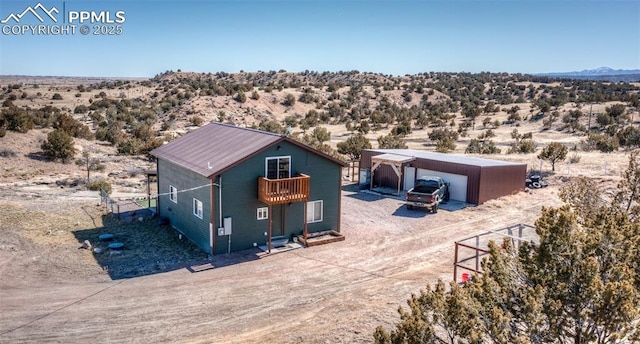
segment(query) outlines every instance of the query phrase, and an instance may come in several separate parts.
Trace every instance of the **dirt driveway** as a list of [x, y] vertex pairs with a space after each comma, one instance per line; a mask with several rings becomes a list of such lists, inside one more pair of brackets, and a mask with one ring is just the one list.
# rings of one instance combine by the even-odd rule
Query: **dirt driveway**
[[[436, 214], [406, 210], [399, 200], [351, 191], [343, 191], [342, 231], [347, 240], [341, 242], [269, 255], [251, 251], [214, 257], [212, 261], [170, 271], [132, 278], [112, 279], [96, 261], [89, 251], [77, 249], [78, 243], [63, 235], [57, 240], [55, 233], [96, 223], [91, 213], [96, 209], [95, 201], [68, 198], [64, 201], [2, 199], [0, 209], [0, 342], [130, 342], [147, 343], [170, 342], [241, 343], [370, 343], [376, 325], [390, 326], [398, 320], [397, 309], [414, 292], [439, 278], [451, 280], [454, 240], [515, 223], [533, 223], [539, 214], [542, 205], [558, 205], [557, 188], [553, 187], [522, 193], [453, 212], [442, 210]], [[39, 243], [35, 235], [43, 232], [51, 237], [47, 244]], [[39, 226], [46, 219], [50, 229]]]

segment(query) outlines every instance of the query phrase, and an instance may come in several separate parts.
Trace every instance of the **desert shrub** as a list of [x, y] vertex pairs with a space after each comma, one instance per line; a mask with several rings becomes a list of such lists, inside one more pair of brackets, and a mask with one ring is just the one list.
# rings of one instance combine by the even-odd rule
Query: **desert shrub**
[[95, 137], [98, 140], [103, 141], [107, 141], [115, 145], [123, 139], [124, 135], [121, 129], [123, 125], [119, 122], [108, 122], [106, 125], [96, 130]]
[[259, 93], [255, 90], [254, 90], [251, 95], [251, 99], [255, 100], [259, 100], [260, 97]]
[[53, 128], [62, 130], [74, 137], [88, 139], [92, 139], [93, 135], [89, 127], [81, 123], [69, 115], [60, 113], [55, 118], [53, 124]]
[[400, 135], [391, 134], [383, 136], [378, 137], [377, 141], [380, 149], [404, 149], [408, 148], [405, 142]]
[[246, 103], [247, 99], [247, 97], [245, 93], [241, 91], [240, 90], [234, 99], [239, 102], [242, 103]]
[[23, 110], [15, 106], [11, 106], [2, 110], [0, 114], [0, 118], [2, 118], [5, 124], [7, 130], [14, 131], [21, 133], [25, 133], [34, 128], [34, 124], [33, 117]]
[[158, 138], [154, 138], [144, 143], [142, 150], [141, 148], [140, 154], [146, 154], [148, 155], [150, 151], [156, 148], [161, 146], [163, 143], [163, 139]]
[[522, 153], [520, 154], [532, 153], [536, 151], [537, 147], [537, 145], [533, 140], [529, 139], [525, 139], [512, 143], [512, 144], [508, 151], [508, 153]]
[[455, 141], [451, 136], [446, 136], [441, 139], [437, 141], [435, 150], [438, 152], [445, 153], [455, 150], [456, 146]]
[[507, 123], [510, 124], [519, 121], [523, 120], [522, 119], [522, 117], [516, 112], [517, 113], [513, 113], [509, 114], [508, 118], [507, 119]]
[[146, 124], [142, 124], [137, 126], [133, 129], [133, 136], [138, 139], [139, 139], [144, 142], [148, 142], [149, 141], [156, 136], [150, 125]]
[[62, 94], [61, 96], [59, 93], [55, 93], [55, 95], [54, 93], [51, 99], [54, 100], [63, 100]]
[[0, 126], [0, 138], [5, 136], [6, 134], [6, 129], [2, 126]]
[[89, 108], [85, 105], [82, 104], [77, 106], [74, 109], [74, 114], [84, 114], [88, 112], [89, 110]]
[[87, 186], [89, 190], [96, 191], [104, 190], [107, 194], [111, 194], [112, 190], [112, 188], [111, 183], [105, 180], [99, 180], [91, 182], [87, 185]]
[[596, 118], [596, 122], [602, 126], [606, 126], [612, 124], [613, 122], [613, 118], [609, 115], [605, 113], [599, 113]]
[[166, 131], [172, 128], [175, 123], [175, 122], [170, 120], [168, 121], [164, 121], [161, 126], [161, 131]]
[[402, 122], [392, 129], [391, 134], [398, 136], [403, 137], [411, 133], [411, 127], [409, 122], [407, 121], [402, 121]]
[[624, 104], [615, 104], [605, 108], [606, 113], [615, 120], [618, 121], [620, 117], [625, 113], [626, 107]]
[[577, 152], [574, 152], [568, 159], [571, 164], [575, 164], [580, 162], [581, 158], [581, 154], [580, 156]]
[[619, 147], [619, 142], [617, 137], [613, 137], [608, 135], [602, 134], [591, 133], [585, 141], [583, 141], [582, 147], [584, 151], [598, 150], [606, 153], [616, 151]]
[[136, 155], [141, 153], [145, 145], [145, 144], [142, 140], [135, 138], [128, 138], [121, 141], [117, 144], [117, 150], [119, 154], [130, 155]]
[[287, 93], [284, 100], [283, 105], [288, 106], [292, 106], [295, 104], [296, 100], [295, 96], [289, 93]]
[[465, 150], [466, 153], [485, 154], [497, 154], [501, 152], [501, 151], [495, 144], [492, 140], [485, 140], [471, 139], [470, 143]]
[[89, 114], [89, 118], [95, 123], [93, 124], [97, 124], [105, 120], [105, 118], [101, 113], [97, 112], [91, 112], [93, 113]]
[[628, 126], [616, 133], [620, 146], [627, 147], [636, 147], [640, 146], [640, 129], [633, 126]]
[[454, 141], [458, 140], [459, 134], [458, 132], [451, 130], [447, 128], [443, 129], [441, 128], [437, 128], [432, 131], [428, 136], [430, 140], [435, 141], [439, 141], [445, 138], [450, 138]]
[[280, 134], [282, 134], [286, 133], [286, 129], [277, 121], [275, 120], [262, 120], [258, 125], [257, 129], [264, 131]]
[[58, 160], [59, 159], [66, 163], [75, 156], [76, 151], [74, 147], [74, 142], [72, 136], [60, 129], [56, 129], [48, 134], [46, 141], [42, 143], [41, 148], [43, 151], [44, 155], [54, 160]]
[[0, 157], [13, 157], [17, 156], [17, 154], [16, 152], [12, 150], [7, 148], [2, 148], [4, 149], [0, 149]]
[[127, 170], [127, 175], [131, 178], [136, 177], [139, 173], [140, 175], [141, 170], [137, 167], [132, 167]]
[[289, 115], [284, 118], [284, 122], [286, 126], [293, 128], [297, 126], [298, 124], [298, 116], [294, 115]]
[[198, 116], [192, 116], [189, 120], [190, 123], [194, 126], [200, 126], [204, 123], [204, 119], [202, 117]]
[[315, 102], [316, 98], [314, 96], [311, 92], [304, 92], [299, 96], [298, 101], [309, 104]]

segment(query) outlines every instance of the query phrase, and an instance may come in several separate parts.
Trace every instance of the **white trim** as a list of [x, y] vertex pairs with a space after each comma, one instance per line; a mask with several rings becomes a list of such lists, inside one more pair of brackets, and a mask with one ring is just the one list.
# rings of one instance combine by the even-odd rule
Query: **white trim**
[[[268, 161], [271, 160], [277, 159], [279, 165], [279, 159], [287, 158], [289, 161], [289, 166], [288, 171], [289, 179], [291, 176], [291, 166], [292, 162], [290, 154], [289, 156], [276, 156], [266, 157], [265, 160], [265, 170], [264, 177], [266, 178], [268, 175]], [[279, 179], [281, 178], [276, 178]]]
[[[311, 223], [322, 222], [323, 220], [323, 200], [318, 200], [314, 201], [309, 201], [307, 204], [307, 223]], [[315, 211], [315, 204], [316, 204], [319, 203], [320, 205], [320, 210], [319, 219]]]
[[266, 207], [260, 207], [262, 208], [257, 208], [257, 220], [264, 220], [268, 219], [268, 208]]
[[169, 185], [169, 200], [177, 204], [178, 189], [172, 185]]
[[203, 218], [203, 206], [202, 202], [195, 198], [193, 198], [193, 215], [201, 219]]

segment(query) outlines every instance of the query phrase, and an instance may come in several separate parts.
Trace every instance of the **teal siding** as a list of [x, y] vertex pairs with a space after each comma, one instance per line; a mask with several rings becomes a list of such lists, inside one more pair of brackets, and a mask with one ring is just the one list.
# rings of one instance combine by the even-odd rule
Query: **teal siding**
[[[223, 217], [232, 217], [233, 231], [231, 238], [231, 251], [236, 251], [253, 247], [254, 242], [258, 245], [266, 245], [268, 237], [269, 220], [257, 220], [257, 209], [268, 206], [258, 200], [258, 178], [265, 175], [266, 157], [291, 156], [291, 174], [302, 173], [310, 175], [310, 200], [324, 200], [323, 218], [322, 222], [308, 224], [309, 233], [339, 228], [340, 177], [341, 167], [335, 163], [302, 148], [286, 142], [282, 142], [254, 156], [228, 171], [222, 174], [222, 211]], [[304, 206], [302, 202], [272, 206], [272, 218], [274, 222], [273, 236], [283, 235], [289, 237], [293, 235], [302, 234], [304, 227]], [[224, 253], [229, 249], [227, 236], [217, 236], [216, 241], [216, 253]], [[281, 233], [276, 224], [284, 222], [284, 227]]]
[[[257, 209], [268, 206], [258, 201], [258, 178], [265, 175], [266, 157], [291, 156], [291, 175], [302, 173], [310, 176], [310, 201], [323, 200], [323, 222], [307, 224], [310, 233], [339, 228], [339, 214], [341, 166], [330, 160], [287, 142], [280, 142], [225, 172], [220, 176], [213, 176], [215, 183], [221, 182], [222, 202], [221, 217], [232, 217], [232, 233], [229, 248], [229, 236], [218, 234], [217, 228], [224, 226], [220, 221], [218, 200], [220, 189], [214, 186], [214, 201], [210, 202], [210, 187], [178, 193], [178, 205], [171, 202], [168, 195], [160, 196], [160, 215], [169, 218], [172, 225], [187, 236], [203, 250], [210, 253], [209, 240], [209, 224], [213, 203], [215, 246], [215, 254], [247, 249], [257, 245], [266, 245], [268, 237], [269, 220], [257, 220]], [[211, 183], [209, 179], [161, 159], [158, 163], [158, 174], [160, 193], [168, 193], [170, 184], [176, 186], [179, 191]], [[272, 217], [274, 225], [273, 236], [283, 235], [289, 237], [303, 233], [304, 225], [304, 203], [297, 203], [272, 206]], [[192, 212], [192, 200], [194, 196], [203, 202], [203, 219], [196, 218]]]
[[[183, 234], [205, 252], [211, 253], [209, 228], [210, 216], [210, 187], [205, 185], [212, 183], [209, 179], [176, 165], [164, 160], [158, 160], [159, 205], [160, 203], [159, 215], [169, 219], [171, 225]], [[193, 198], [200, 200], [203, 204], [203, 219], [197, 217], [193, 214]], [[172, 185], [178, 189], [177, 204], [169, 199], [169, 185]], [[194, 190], [184, 191], [192, 188], [198, 188]]]

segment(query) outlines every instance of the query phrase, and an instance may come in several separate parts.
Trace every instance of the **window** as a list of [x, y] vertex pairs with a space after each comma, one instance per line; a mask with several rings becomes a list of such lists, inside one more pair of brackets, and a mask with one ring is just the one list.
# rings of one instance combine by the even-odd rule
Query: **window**
[[258, 208], [257, 211], [257, 220], [263, 220], [268, 219], [268, 208], [266, 207], [262, 208]]
[[290, 156], [285, 156], [283, 157], [276, 157], [266, 158], [266, 169], [265, 174], [266, 178], [271, 179], [275, 179], [290, 178]]
[[195, 198], [193, 200], [193, 214], [197, 217], [201, 219], [203, 218], [203, 207], [202, 202]]
[[172, 202], [177, 203], [177, 196], [178, 190], [174, 186], [170, 185], [169, 186], [169, 198]]
[[312, 201], [307, 203], [307, 223], [321, 222], [323, 219], [323, 203], [322, 199], [317, 201]]

